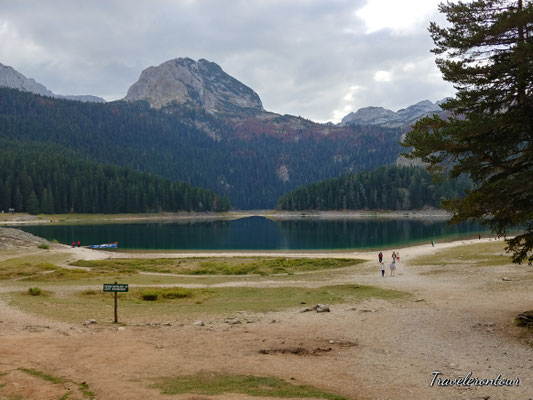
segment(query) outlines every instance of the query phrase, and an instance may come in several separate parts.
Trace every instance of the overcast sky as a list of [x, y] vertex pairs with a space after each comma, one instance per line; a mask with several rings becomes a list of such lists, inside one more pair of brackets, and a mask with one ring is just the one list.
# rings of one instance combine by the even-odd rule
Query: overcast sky
[[427, 29], [430, 21], [444, 22], [437, 9], [438, 0], [117, 0], [0, 0], [0, 63], [11, 66], [26, 76], [33, 78], [57, 94], [93, 94], [112, 100], [122, 98], [144, 69], [177, 57], [203, 58], [217, 63], [228, 73], [257, 92], [267, 110], [283, 114], [293, 114], [321, 122], [330, 121], [339, 122], [344, 115], [366, 106], [381, 106], [395, 111], [425, 99], [435, 101], [454, 94], [451, 85], [443, 81], [430, 52], [433, 45]]

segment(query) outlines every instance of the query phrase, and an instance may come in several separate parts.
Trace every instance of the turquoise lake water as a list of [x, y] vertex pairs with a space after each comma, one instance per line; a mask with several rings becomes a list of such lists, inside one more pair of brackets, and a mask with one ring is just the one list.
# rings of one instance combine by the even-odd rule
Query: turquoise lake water
[[432, 240], [439, 241], [468, 237], [477, 237], [478, 233], [488, 234], [487, 230], [478, 224], [465, 223], [456, 225], [447, 225], [446, 221], [427, 219], [376, 219], [302, 220], [274, 221], [261, 217], [251, 217], [230, 221], [221, 221], [174, 223], [138, 223], [116, 224], [74, 225], [48, 225], [22, 226], [17, 228], [51, 240], [55, 239], [62, 243], [69, 244], [78, 240], [84, 245], [112, 242], [118, 242], [120, 248], [129, 249], [219, 250], [316, 250], [371, 249], [398, 247], [418, 243], [428, 243]]

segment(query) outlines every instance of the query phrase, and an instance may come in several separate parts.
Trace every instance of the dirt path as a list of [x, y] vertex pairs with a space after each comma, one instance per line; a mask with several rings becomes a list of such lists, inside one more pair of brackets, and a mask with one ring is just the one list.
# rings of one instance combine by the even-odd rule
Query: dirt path
[[[219, 317], [205, 320], [205, 326], [181, 325], [126, 326], [121, 328], [96, 324], [88, 326], [62, 324], [31, 317], [0, 302], [0, 383], [0, 397], [17, 394], [26, 399], [59, 399], [65, 392], [64, 385], [43, 385], [43, 380], [22, 374], [17, 368], [31, 368], [67, 378], [73, 382], [86, 382], [98, 399], [245, 399], [251, 397], [232, 395], [213, 397], [194, 395], [175, 397], [163, 395], [148, 386], [158, 377], [207, 372], [277, 376], [295, 383], [310, 384], [354, 399], [533, 399], [533, 346], [522, 337], [524, 330], [514, 326], [512, 320], [517, 313], [533, 307], [532, 268], [525, 266], [511, 266], [468, 268], [460, 265], [448, 266], [446, 273], [428, 274], [426, 267], [408, 264], [414, 257], [458, 245], [465, 241], [400, 249], [402, 257], [396, 276], [382, 278], [377, 265], [375, 252], [355, 253], [337, 252], [317, 253], [291, 252], [290, 256], [306, 257], [332, 256], [363, 258], [372, 260], [357, 274], [344, 269], [333, 271], [323, 281], [295, 279], [291, 282], [262, 279], [252, 282], [235, 279], [217, 286], [255, 285], [259, 286], [306, 285], [310, 286], [354, 282], [407, 291], [413, 294], [411, 299], [394, 303], [378, 300], [332, 306], [332, 313], [301, 313], [295, 310], [254, 315], [253, 323], [229, 324]], [[520, 385], [509, 387], [430, 387], [434, 371], [440, 371], [442, 378], [459, 378], [472, 372], [472, 377], [520, 379]], [[138, 253], [111, 253], [77, 249], [61, 249], [76, 258], [139, 257]], [[248, 252], [216, 253], [166, 253], [147, 253], [148, 257], [250, 256]], [[265, 253], [269, 256], [289, 256], [285, 253]], [[83, 398], [73, 391], [72, 399]], [[26, 329], [30, 323], [39, 327]], [[296, 348], [305, 350], [293, 355]], [[512, 278], [503, 282], [503, 276]]]

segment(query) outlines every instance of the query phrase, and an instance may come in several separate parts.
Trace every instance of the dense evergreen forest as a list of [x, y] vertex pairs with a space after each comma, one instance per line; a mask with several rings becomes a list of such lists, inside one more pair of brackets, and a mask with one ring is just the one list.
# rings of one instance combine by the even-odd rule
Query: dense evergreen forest
[[277, 206], [278, 210], [359, 210], [363, 209], [374, 210], [380, 209], [387, 210], [413, 210], [428, 207], [439, 208], [441, 198], [455, 198], [464, 196], [466, 190], [471, 190], [471, 181], [463, 176], [454, 180], [446, 179], [439, 183], [435, 184], [426, 170], [420, 167], [406, 167], [386, 166], [356, 174], [352, 173], [333, 179], [311, 184], [297, 189], [280, 197]]
[[187, 210], [202, 211], [224, 211], [230, 208], [228, 197], [221, 197], [210, 191], [145, 173], [111, 165], [105, 165], [79, 158], [67, 152], [60, 154], [55, 146], [45, 145], [40, 147], [16, 144], [0, 140], [0, 211], [14, 208], [17, 212], [40, 213], [65, 213], [69, 212], [92, 213], [146, 212]]
[[[393, 162], [401, 151], [398, 143], [402, 133], [399, 129], [353, 127], [348, 135], [335, 137], [324, 135], [302, 135], [290, 138], [252, 132], [246, 137], [235, 134], [235, 130], [223, 120], [196, 109], [181, 108], [154, 110], [145, 102], [129, 103], [120, 101], [106, 104], [79, 102], [49, 98], [0, 87], [0, 139], [35, 145], [39, 148], [46, 144], [53, 144], [79, 157], [102, 163], [113, 164], [151, 173], [206, 188], [222, 195], [228, 195], [233, 206], [238, 209], [273, 208], [279, 196], [301, 185]], [[208, 127], [212, 134], [207, 134], [195, 126]], [[280, 178], [280, 169], [289, 172]]]

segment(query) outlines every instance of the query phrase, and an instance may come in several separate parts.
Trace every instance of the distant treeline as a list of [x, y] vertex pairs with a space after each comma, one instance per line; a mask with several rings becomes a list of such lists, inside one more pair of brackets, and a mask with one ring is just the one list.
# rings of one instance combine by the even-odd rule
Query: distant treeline
[[224, 211], [230, 208], [229, 200], [226, 196], [220, 197], [211, 191], [145, 173], [111, 165], [106, 165], [82, 159], [67, 152], [59, 153], [56, 147], [43, 145], [35, 147], [2, 141], [0, 145], [0, 211], [14, 208], [17, 212], [40, 213], [65, 213], [69, 212], [90, 213], [109, 213], [171, 211], [187, 210], [194, 211]]
[[386, 166], [356, 174], [352, 173], [336, 178], [304, 186], [282, 196], [278, 199], [277, 210], [340, 210], [344, 209], [355, 210], [365, 209], [374, 210], [378, 209], [389, 210], [407, 210], [420, 209], [426, 207], [439, 207], [441, 198], [456, 198], [464, 195], [466, 190], [471, 189], [471, 181], [467, 178], [463, 177], [453, 180], [446, 179], [438, 183], [433, 183], [429, 173], [422, 167], [406, 167]]

